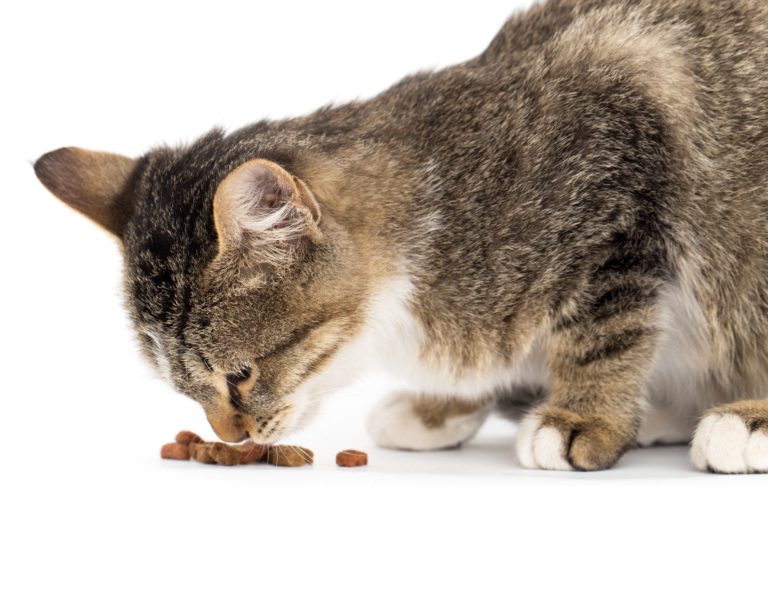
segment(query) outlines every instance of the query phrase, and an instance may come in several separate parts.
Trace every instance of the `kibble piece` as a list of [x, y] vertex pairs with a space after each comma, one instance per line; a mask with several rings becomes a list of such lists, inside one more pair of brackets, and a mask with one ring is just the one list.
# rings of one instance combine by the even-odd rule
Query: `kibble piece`
[[187, 445], [176, 443], [167, 443], [161, 449], [161, 456], [163, 459], [186, 460], [190, 460], [190, 453], [189, 448]]
[[207, 443], [194, 443], [189, 446], [190, 454], [191, 458], [199, 462], [210, 464], [226, 465], [228, 466], [239, 465], [241, 461], [241, 452], [239, 448], [220, 442], [211, 442]]
[[203, 443], [204, 441], [200, 436], [192, 432], [188, 431], [182, 431], [177, 434], [175, 438], [176, 442], [185, 445], [189, 445], [195, 443]]
[[216, 461], [210, 456], [210, 443], [194, 443], [189, 445], [190, 458], [201, 463], [214, 464]]
[[226, 465], [231, 466], [240, 464], [242, 455], [241, 450], [237, 447], [220, 442], [213, 442], [215, 443], [210, 443], [211, 447], [209, 451], [210, 455], [218, 465]]
[[343, 467], [354, 467], [365, 466], [368, 462], [368, 458], [366, 453], [358, 450], [349, 449], [338, 452], [336, 456], [336, 465]]
[[302, 447], [285, 445], [270, 446], [266, 455], [266, 461], [272, 465], [294, 467], [298, 466], [311, 465], [313, 462], [313, 452]]
[[236, 447], [240, 453], [240, 464], [245, 464], [262, 462], [266, 457], [269, 451], [269, 447], [266, 445], [261, 445], [257, 444], [252, 441], [248, 441]]

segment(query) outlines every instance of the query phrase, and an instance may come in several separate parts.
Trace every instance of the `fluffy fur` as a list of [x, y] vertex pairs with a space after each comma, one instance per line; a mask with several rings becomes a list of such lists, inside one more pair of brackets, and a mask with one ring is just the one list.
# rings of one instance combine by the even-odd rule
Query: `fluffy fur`
[[[474, 433], [493, 403], [512, 415], [528, 411], [518, 442], [521, 463], [546, 468], [601, 469], [613, 465], [639, 438], [648, 443], [688, 438], [698, 415], [714, 405], [752, 398], [757, 415], [767, 417], [768, 365], [768, 7], [763, 0], [549, 0], [511, 18], [481, 56], [447, 69], [410, 76], [373, 99], [325, 108], [299, 119], [261, 122], [228, 135], [216, 130], [188, 147], [155, 149], [135, 160], [69, 148], [45, 155], [35, 165], [39, 177], [54, 193], [113, 232], [124, 246], [126, 301], [150, 362], [161, 356], [176, 388], [199, 401], [222, 439], [272, 441], [308, 418], [321, 396], [376, 360], [399, 374], [405, 384], [395, 403], [383, 403], [372, 432], [386, 446], [426, 448], [457, 444]], [[693, 456], [698, 467], [727, 471], [763, 471], [765, 443], [758, 435], [745, 451], [733, 420], [747, 422], [744, 413], [730, 411], [726, 419], [706, 419], [698, 433]], [[664, 425], [644, 424], [647, 416], [664, 417]], [[743, 451], [749, 460], [720, 459]]]

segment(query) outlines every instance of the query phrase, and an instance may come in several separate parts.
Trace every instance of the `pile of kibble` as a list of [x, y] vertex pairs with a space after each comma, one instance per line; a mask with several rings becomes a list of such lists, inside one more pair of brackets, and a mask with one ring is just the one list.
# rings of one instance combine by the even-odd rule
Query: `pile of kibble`
[[[259, 445], [250, 440], [240, 444], [229, 444], [221, 442], [207, 442], [193, 432], [183, 431], [176, 435], [175, 442], [164, 445], [161, 449], [162, 459], [187, 460], [192, 459], [202, 463], [232, 466], [256, 463], [267, 463], [277, 466], [296, 467], [313, 464], [314, 454], [311, 450], [299, 446], [283, 445]], [[343, 467], [355, 467], [367, 465], [367, 453], [350, 449], [339, 452], [336, 457], [336, 464]]]

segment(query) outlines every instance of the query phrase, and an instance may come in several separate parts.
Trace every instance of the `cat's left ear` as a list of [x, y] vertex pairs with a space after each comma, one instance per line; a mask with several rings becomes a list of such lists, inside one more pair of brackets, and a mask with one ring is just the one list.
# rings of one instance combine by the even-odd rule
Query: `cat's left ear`
[[214, 221], [219, 240], [219, 253], [244, 248], [269, 258], [287, 247], [299, 245], [303, 240], [317, 241], [322, 237], [318, 226], [320, 218], [320, 208], [313, 194], [303, 181], [272, 161], [261, 159], [254, 159], [241, 165], [227, 175], [218, 187], [214, 199]]
[[132, 214], [133, 202], [126, 193], [131, 178], [137, 166], [137, 160], [116, 154], [70, 147], [59, 149], [45, 154], [35, 162], [34, 169], [38, 178], [54, 195], [116, 236], [121, 237], [124, 229]]

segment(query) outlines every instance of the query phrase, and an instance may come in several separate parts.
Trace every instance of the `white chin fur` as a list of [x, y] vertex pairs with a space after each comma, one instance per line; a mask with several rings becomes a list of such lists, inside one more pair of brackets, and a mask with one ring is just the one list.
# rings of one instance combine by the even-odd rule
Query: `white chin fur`
[[418, 416], [413, 412], [412, 399], [408, 394], [394, 394], [380, 401], [373, 409], [367, 420], [367, 428], [370, 435], [378, 446], [386, 448], [406, 450], [425, 451], [454, 447], [468, 440], [478, 431], [488, 414], [485, 410], [470, 414], [448, 418], [442, 426], [434, 428], [426, 427]]
[[567, 471], [574, 470], [565, 457], [565, 443], [561, 434], [558, 430], [552, 427], [542, 427], [540, 417], [535, 414], [531, 414], [524, 419], [518, 429], [516, 447], [518, 460], [525, 468]]
[[750, 432], [742, 418], [735, 414], [710, 414], [701, 421], [696, 431], [691, 448], [691, 460], [697, 468], [703, 470], [710, 470], [721, 473], [753, 473], [768, 472], [768, 436], [762, 431]]

